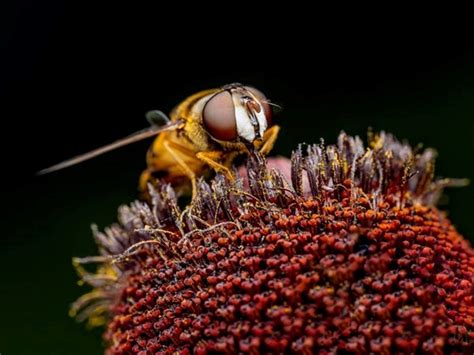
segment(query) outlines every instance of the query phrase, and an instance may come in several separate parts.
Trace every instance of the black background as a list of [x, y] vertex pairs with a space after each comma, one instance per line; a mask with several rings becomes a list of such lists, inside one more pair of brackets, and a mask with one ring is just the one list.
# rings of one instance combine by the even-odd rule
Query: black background
[[[208, 12], [206, 16], [182, 3], [175, 9], [141, 8], [137, 6], [54, 2], [35, 2], [23, 0], [9, 3], [2, 13], [0, 85], [1, 105], [2, 226], [0, 258], [0, 292], [1, 310], [0, 353], [5, 354], [26, 354], [101, 353], [100, 330], [88, 331], [67, 316], [68, 304], [86, 290], [75, 285], [76, 277], [70, 263], [71, 257], [95, 254], [95, 249], [89, 229], [91, 221], [104, 226], [114, 221], [116, 207], [135, 198], [137, 178], [143, 166], [148, 142], [142, 142], [65, 171], [39, 178], [34, 176], [35, 171], [128, 134], [145, 126], [144, 112], [151, 109], [169, 110], [184, 97], [199, 90], [237, 81], [256, 86], [285, 108], [276, 119], [283, 129], [274, 153], [286, 155], [300, 142], [317, 142], [321, 136], [332, 144], [340, 130], [365, 137], [368, 127], [389, 131], [414, 144], [421, 142], [439, 150], [438, 175], [473, 178], [474, 98], [474, 49], [470, 42], [457, 41], [459, 33], [448, 34], [442, 26], [432, 30], [424, 27], [418, 32], [396, 30], [386, 33], [381, 30], [382, 18], [375, 24], [356, 19], [350, 22], [341, 19], [322, 22], [324, 14], [305, 16], [305, 8], [272, 16], [267, 8], [262, 12], [246, 4], [225, 4], [218, 15]], [[448, 191], [441, 204], [460, 231], [471, 238], [474, 234], [472, 215], [473, 187]]]

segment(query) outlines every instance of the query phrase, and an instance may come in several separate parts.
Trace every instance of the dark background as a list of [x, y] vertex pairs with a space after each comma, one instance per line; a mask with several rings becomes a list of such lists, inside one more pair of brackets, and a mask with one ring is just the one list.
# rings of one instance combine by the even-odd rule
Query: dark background
[[[301, 8], [296, 26], [264, 12], [226, 5], [220, 17], [209, 12], [205, 18], [184, 4], [173, 10], [132, 8], [128, 5], [110, 7], [105, 5], [68, 2], [32, 2], [23, 0], [7, 2], [1, 23], [0, 114], [1, 121], [2, 231], [0, 238], [0, 353], [5, 354], [77, 354], [101, 352], [100, 330], [90, 331], [67, 317], [68, 305], [86, 290], [77, 286], [71, 263], [72, 256], [94, 255], [95, 249], [89, 228], [91, 221], [103, 227], [114, 221], [117, 206], [135, 199], [138, 174], [145, 167], [144, 157], [149, 142], [143, 142], [58, 173], [38, 178], [33, 175], [35, 171], [145, 127], [144, 112], [157, 108], [167, 112], [184, 97], [199, 90], [237, 81], [254, 85], [285, 108], [276, 120], [283, 128], [274, 154], [288, 155], [299, 142], [317, 142], [321, 136], [332, 144], [340, 130], [365, 137], [368, 127], [391, 132], [413, 144], [421, 142], [439, 150], [437, 175], [473, 178], [474, 98], [474, 49], [469, 42], [453, 41], [459, 36], [425, 28], [419, 33], [382, 33], [378, 23], [361, 30], [361, 22], [330, 21], [322, 24], [319, 18], [304, 18], [305, 10]], [[474, 237], [471, 203], [474, 199], [472, 187], [448, 190], [441, 204], [463, 235]]]

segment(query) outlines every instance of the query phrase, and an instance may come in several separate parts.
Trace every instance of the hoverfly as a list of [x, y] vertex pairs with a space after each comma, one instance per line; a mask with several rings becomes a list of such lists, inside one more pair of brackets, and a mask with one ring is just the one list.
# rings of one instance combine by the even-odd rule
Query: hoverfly
[[230, 179], [234, 178], [230, 168], [237, 155], [255, 149], [266, 155], [272, 148], [276, 140], [280, 127], [272, 124], [272, 105], [261, 91], [249, 86], [234, 83], [218, 88], [201, 91], [188, 97], [173, 109], [169, 119], [161, 111], [151, 111], [145, 114], [152, 126], [110, 144], [42, 170], [37, 174], [44, 174], [74, 165], [125, 145], [158, 135], [149, 149], [147, 155], [147, 167], [140, 176], [139, 188], [142, 192], [146, 191], [148, 183], [160, 180], [171, 183], [174, 187], [182, 187], [191, 181], [193, 198], [196, 192], [196, 179], [211, 170], [225, 174]]

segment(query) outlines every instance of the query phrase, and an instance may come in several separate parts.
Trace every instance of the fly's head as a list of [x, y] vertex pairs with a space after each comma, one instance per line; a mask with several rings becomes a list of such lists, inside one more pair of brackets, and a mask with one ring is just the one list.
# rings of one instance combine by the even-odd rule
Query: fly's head
[[244, 145], [249, 148], [252, 147], [257, 147], [261, 145], [265, 133], [272, 123], [272, 108], [269, 102], [263, 93], [255, 88], [238, 84], [231, 84], [223, 87], [209, 98], [203, 107], [202, 112], [202, 121], [205, 129], [211, 139], [223, 145], [236, 144]]

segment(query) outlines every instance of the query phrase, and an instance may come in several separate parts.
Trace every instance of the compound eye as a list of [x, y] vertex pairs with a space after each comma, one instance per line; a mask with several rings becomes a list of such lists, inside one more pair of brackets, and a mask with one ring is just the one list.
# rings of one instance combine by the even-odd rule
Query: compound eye
[[260, 91], [257, 89], [253, 87], [244, 87], [249, 91], [256, 97], [263, 108], [268, 125], [269, 126], [271, 126], [272, 122], [273, 111], [271, 106], [268, 102], [268, 100], [264, 94]]
[[226, 141], [234, 141], [237, 137], [237, 128], [234, 104], [231, 95], [228, 91], [223, 91], [211, 97], [204, 107], [202, 115], [203, 117], [203, 123], [208, 133], [213, 137], [219, 140]]

